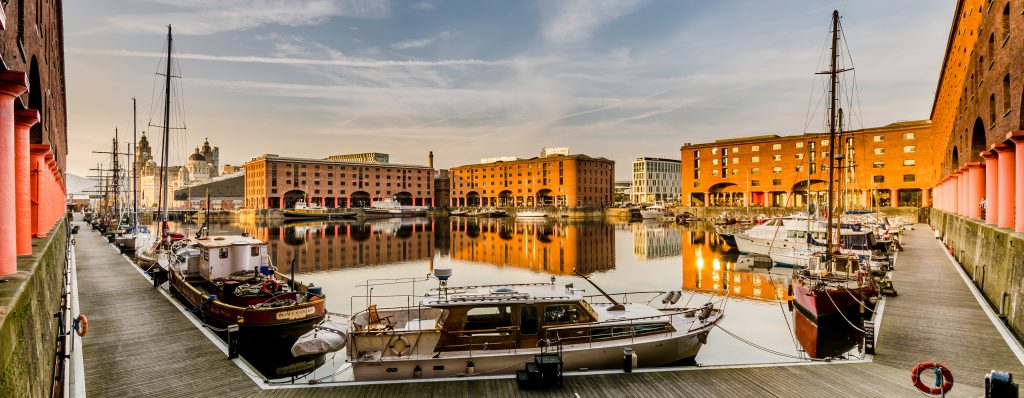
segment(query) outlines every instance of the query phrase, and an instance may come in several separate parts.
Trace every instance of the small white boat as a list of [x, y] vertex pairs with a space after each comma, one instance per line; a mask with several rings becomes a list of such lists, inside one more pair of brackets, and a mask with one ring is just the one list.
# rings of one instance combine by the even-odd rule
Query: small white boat
[[807, 268], [811, 258], [815, 256], [821, 255], [821, 252], [802, 249], [793, 249], [788, 251], [771, 252], [770, 257], [775, 264], [785, 266], [790, 266], [796, 268]]
[[543, 211], [535, 210], [523, 210], [516, 213], [516, 218], [543, 218], [547, 217], [547, 213]]
[[667, 209], [663, 206], [655, 204], [657, 205], [652, 205], [640, 210], [641, 217], [644, 219], [658, 219], [667, 215], [668, 215]]

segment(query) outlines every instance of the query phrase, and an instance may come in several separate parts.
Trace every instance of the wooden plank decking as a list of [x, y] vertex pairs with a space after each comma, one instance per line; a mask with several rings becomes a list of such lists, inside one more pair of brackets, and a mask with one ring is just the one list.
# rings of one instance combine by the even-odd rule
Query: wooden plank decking
[[983, 374], [994, 367], [1024, 376], [1024, 369], [1003, 340], [925, 226], [909, 232], [903, 243], [907, 250], [899, 257], [894, 280], [900, 296], [887, 300], [878, 339], [878, 353], [872, 363], [818, 364], [756, 367], [706, 368], [653, 372], [593, 374], [567, 377], [565, 389], [548, 391], [520, 391], [512, 379], [454, 380], [397, 384], [345, 385], [261, 389], [230, 361], [97, 234], [84, 228], [78, 236], [79, 289], [83, 311], [90, 315], [91, 330], [85, 341], [86, 380], [89, 395], [122, 396], [384, 397], [409, 396], [438, 397], [515, 397], [564, 396], [599, 397], [648, 396], [798, 397], [918, 397], [922, 395], [910, 385], [910, 368], [920, 361], [939, 361], [949, 366], [958, 379], [950, 397], [980, 397]]
[[82, 338], [86, 380], [86, 392], [89, 397], [131, 397], [150, 396], [173, 397], [201, 396], [216, 397], [246, 397], [260, 389], [190, 322], [99, 234], [82, 222], [81, 232], [76, 237], [76, 254], [80, 309], [89, 318], [89, 333]]

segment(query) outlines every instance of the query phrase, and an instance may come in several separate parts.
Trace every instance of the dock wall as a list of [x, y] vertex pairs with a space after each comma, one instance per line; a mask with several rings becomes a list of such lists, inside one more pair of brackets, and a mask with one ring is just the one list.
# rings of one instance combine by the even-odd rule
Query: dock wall
[[59, 221], [47, 236], [33, 239], [33, 254], [17, 257], [17, 273], [4, 277], [7, 281], [0, 284], [0, 397], [50, 397], [51, 377], [53, 371], [57, 325], [54, 315], [60, 310], [60, 296], [67, 245], [65, 221]]
[[1009, 228], [999, 228], [982, 220], [963, 217], [933, 208], [930, 213], [930, 225], [939, 232], [941, 239], [993, 308], [1000, 316], [1019, 340], [1024, 339], [1024, 234], [1015, 233]]

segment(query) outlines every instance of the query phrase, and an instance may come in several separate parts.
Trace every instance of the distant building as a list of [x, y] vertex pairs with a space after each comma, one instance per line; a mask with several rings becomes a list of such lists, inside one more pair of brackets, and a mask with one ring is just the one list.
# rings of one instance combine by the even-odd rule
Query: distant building
[[585, 155], [551, 154], [545, 157], [459, 166], [451, 169], [451, 202], [452, 207], [471, 206], [532, 207], [537, 206], [599, 207], [611, 205], [613, 200], [614, 172], [614, 162], [604, 158], [595, 158]]
[[[764, 206], [805, 207], [808, 202], [824, 204], [827, 192], [829, 143], [828, 134], [816, 133], [790, 136], [767, 135], [721, 140], [700, 144], [684, 144], [681, 148], [681, 159], [687, 170], [682, 176], [683, 202], [696, 206]], [[935, 183], [935, 175], [929, 167], [931, 159], [935, 156], [932, 122], [925, 120], [894, 123], [886, 126], [844, 132], [836, 153], [843, 156], [843, 161], [837, 165], [836, 180], [842, 191], [841, 199], [845, 208], [901, 206], [925, 206], [930, 203], [929, 190]]]
[[614, 190], [614, 202], [625, 202], [630, 200], [630, 196], [632, 184], [632, 181], [615, 181]]
[[541, 150], [540, 157], [546, 157], [556, 155], [569, 156], [569, 147], [546, 147]]
[[630, 203], [649, 203], [671, 201], [677, 201], [681, 193], [681, 181], [680, 160], [646, 157], [640, 157], [633, 162], [632, 175], [632, 184], [630, 192]]
[[233, 174], [238, 172], [243, 171], [242, 167], [228, 164], [221, 167], [220, 175], [225, 176], [223, 175]]
[[403, 204], [432, 206], [434, 201], [433, 171], [428, 166], [343, 161], [284, 157], [272, 154], [266, 154], [251, 160], [244, 165], [245, 184], [244, 207], [252, 209], [279, 208], [292, 208], [297, 201], [304, 199], [312, 203], [330, 207], [365, 207], [374, 202], [392, 198]]
[[[176, 189], [173, 194], [175, 202], [185, 203], [185, 207], [195, 209], [204, 209], [209, 208], [215, 210], [219, 209], [228, 210], [242, 207], [244, 196], [244, 171], [240, 171], [233, 173], [213, 178], [197, 184]], [[209, 196], [209, 204], [206, 202]]]
[[[187, 160], [184, 166], [168, 166], [168, 191], [172, 193], [172, 202], [167, 205], [172, 208], [187, 206], [187, 203], [173, 201], [173, 192], [180, 188], [207, 181], [220, 175], [219, 166], [219, 147], [212, 147], [207, 139], [201, 147], [197, 147]], [[135, 172], [138, 178], [139, 206], [144, 207], [156, 208], [159, 203], [161, 191], [160, 185], [161, 181], [160, 167], [157, 160], [153, 155], [153, 150], [144, 131], [136, 147], [136, 158], [134, 164]]]
[[333, 155], [328, 157], [327, 160], [341, 162], [367, 163], [382, 164], [389, 164], [389, 154], [370, 152], [372, 153], [361, 153], [351, 154]]
[[509, 162], [514, 161], [522, 159], [517, 157], [511, 156], [504, 156], [502, 157], [481, 158], [480, 163], [483, 164], [501, 162]]
[[449, 170], [445, 169], [436, 170], [434, 176], [434, 195], [436, 206], [441, 207], [448, 207], [450, 202], [451, 186], [451, 179]]

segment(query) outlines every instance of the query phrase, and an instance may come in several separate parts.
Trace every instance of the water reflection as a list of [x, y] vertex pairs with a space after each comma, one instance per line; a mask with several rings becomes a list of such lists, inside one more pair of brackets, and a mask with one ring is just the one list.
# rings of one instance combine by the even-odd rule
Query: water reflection
[[[820, 324], [804, 315], [802, 311], [794, 311], [794, 333], [808, 357], [820, 359], [829, 358], [842, 358], [860, 351], [864, 342], [862, 333], [853, 327], [843, 319], [835, 319]], [[860, 318], [854, 320], [859, 322]]]
[[[770, 262], [737, 254], [715, 232], [709, 223], [695, 223], [685, 226], [656, 222], [617, 223], [556, 220], [524, 223], [510, 219], [464, 218], [377, 219], [368, 222], [307, 222], [270, 225], [256, 224], [217, 224], [210, 227], [213, 233], [247, 233], [269, 242], [271, 254], [282, 272], [289, 272], [291, 259], [297, 259], [297, 276], [304, 282], [320, 285], [328, 296], [328, 311], [346, 313], [364, 308], [367, 304], [354, 296], [367, 296], [366, 288], [356, 286], [369, 279], [423, 277], [440, 265], [454, 269], [452, 285], [541, 282], [557, 276], [559, 284], [572, 283], [593, 292], [588, 283], [574, 275], [574, 269], [586, 274], [608, 292], [683, 290], [689, 305], [729, 294], [728, 313], [721, 326], [783, 356], [750, 346], [714, 329], [696, 361], [704, 365], [783, 362], [805, 357], [833, 357], [858, 353], [857, 336], [840, 327], [815, 325], [787, 306], [791, 269], [771, 268]], [[270, 378], [288, 377], [311, 366], [318, 367], [307, 379], [332, 378], [343, 364], [343, 354], [321, 366], [323, 358], [294, 359], [286, 351], [259, 351], [243, 355]], [[379, 288], [374, 294], [375, 302], [388, 293]], [[430, 288], [432, 283], [420, 283], [412, 290]], [[402, 290], [394, 293], [419, 295], [423, 292]]]
[[517, 223], [510, 220], [463, 218], [450, 218], [450, 255], [451, 259], [504, 266], [512, 266], [555, 275], [573, 275], [575, 270], [586, 273], [615, 269], [614, 231], [611, 225], [600, 223]]

